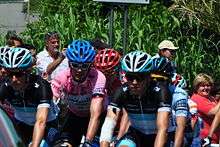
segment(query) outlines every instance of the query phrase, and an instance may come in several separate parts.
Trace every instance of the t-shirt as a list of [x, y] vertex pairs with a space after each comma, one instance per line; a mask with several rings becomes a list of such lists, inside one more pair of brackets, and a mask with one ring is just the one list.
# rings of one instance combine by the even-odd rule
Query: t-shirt
[[88, 117], [89, 115], [90, 105], [91, 99], [95, 97], [97, 95], [101, 95], [105, 98], [104, 102], [105, 106], [107, 102], [107, 97], [105, 97], [106, 94], [105, 89], [106, 79], [103, 73], [102, 73], [94, 68], [91, 68], [91, 69], [88, 74], [86, 79], [84, 82], [80, 83], [74, 81], [69, 68], [68, 69], [61, 71], [51, 82], [53, 94], [56, 98], [60, 98], [64, 100], [68, 105], [68, 108], [76, 115], [82, 117]]
[[[46, 71], [48, 65], [53, 62], [54, 59], [50, 56], [46, 50], [42, 50], [44, 51], [38, 53], [37, 55], [37, 59], [36, 66], [40, 71], [42, 78], [44, 75], [44, 74]], [[52, 73], [52, 74], [48, 76], [48, 81], [49, 81], [55, 77], [59, 72], [67, 68], [68, 68], [68, 61], [66, 57], [57, 67]]]
[[[201, 96], [197, 94], [193, 94], [191, 98], [197, 105], [198, 112], [200, 117], [201, 117], [203, 121], [204, 127], [201, 131], [200, 133], [200, 137], [203, 138], [207, 137], [213, 120], [214, 119], [214, 115], [213, 117], [207, 117], [208, 112], [217, 105], [216, 99], [215, 101], [213, 98], [208, 98], [210, 99]], [[213, 135], [213, 143], [218, 143], [219, 138], [220, 134], [220, 130], [217, 130]]]
[[34, 124], [36, 120], [36, 115], [37, 109], [41, 107], [45, 107], [49, 108], [49, 112], [48, 116], [47, 121], [51, 121], [55, 119], [56, 119], [56, 115], [55, 108], [54, 104], [52, 100], [52, 93], [50, 85], [47, 81], [43, 79], [39, 76], [30, 74], [28, 80], [29, 82], [27, 88], [22, 91], [16, 90], [10, 85], [10, 82], [6, 82], [0, 86], [0, 100], [9, 102], [12, 106], [14, 110], [14, 117], [18, 120], [23, 122], [26, 124], [30, 125], [34, 125]]

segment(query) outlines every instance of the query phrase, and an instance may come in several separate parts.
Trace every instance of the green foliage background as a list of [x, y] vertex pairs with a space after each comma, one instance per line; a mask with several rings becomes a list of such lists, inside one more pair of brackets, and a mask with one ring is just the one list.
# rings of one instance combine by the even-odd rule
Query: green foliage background
[[[133, 5], [129, 6], [129, 29], [128, 48], [126, 52], [133, 50], [143, 50], [153, 55], [157, 52], [157, 47], [160, 42], [165, 39], [172, 40], [175, 44], [175, 45], [180, 47], [177, 54], [176, 61], [178, 65], [178, 72], [184, 75], [191, 84], [196, 74], [202, 72], [207, 73], [217, 79], [220, 75], [220, 58], [219, 54], [220, 44], [220, 6], [219, 2], [212, 0], [175, 0], [173, 4], [168, 7], [164, 6], [162, 1], [152, 1], [149, 5]], [[38, 2], [37, 8], [41, 15], [40, 21], [29, 24], [27, 30], [21, 34], [25, 41], [34, 45], [38, 48], [38, 51], [42, 50], [44, 45], [44, 33], [50, 31], [58, 31], [61, 35], [62, 46], [63, 46], [73, 39], [86, 39], [90, 40], [96, 38], [101, 38], [104, 42], [109, 42], [108, 33], [109, 22], [108, 17], [109, 5], [105, 5], [89, 0], [44, 0]], [[122, 31], [123, 7], [114, 7], [114, 17], [114, 48], [122, 51]]]

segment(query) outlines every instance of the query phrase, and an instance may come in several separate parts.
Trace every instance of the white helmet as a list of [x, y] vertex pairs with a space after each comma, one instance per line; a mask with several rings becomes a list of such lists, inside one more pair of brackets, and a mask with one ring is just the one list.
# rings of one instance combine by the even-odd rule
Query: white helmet
[[126, 72], [148, 72], [152, 70], [152, 63], [151, 56], [148, 54], [142, 51], [134, 51], [129, 53], [124, 56], [121, 62], [122, 70]]

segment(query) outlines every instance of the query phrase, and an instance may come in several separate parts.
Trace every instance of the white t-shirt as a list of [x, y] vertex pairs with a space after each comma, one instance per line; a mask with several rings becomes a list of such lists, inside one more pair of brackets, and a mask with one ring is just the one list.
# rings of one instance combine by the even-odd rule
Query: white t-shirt
[[[45, 48], [44, 50], [38, 53], [37, 56], [37, 60], [36, 65], [39, 70], [40, 70], [41, 74], [42, 78], [43, 76], [43, 74], [46, 73], [47, 66], [54, 61], [53, 60], [53, 59], [46, 50]], [[66, 57], [57, 67], [52, 73], [51, 75], [48, 75], [48, 81], [52, 80], [59, 72], [67, 68], [68, 68], [68, 61]]]

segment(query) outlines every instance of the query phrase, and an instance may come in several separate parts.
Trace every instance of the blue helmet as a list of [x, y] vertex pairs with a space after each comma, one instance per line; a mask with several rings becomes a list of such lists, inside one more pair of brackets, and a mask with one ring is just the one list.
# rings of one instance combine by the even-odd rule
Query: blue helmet
[[173, 73], [173, 69], [171, 63], [167, 58], [163, 57], [160, 57], [152, 59], [153, 65], [153, 71], [156, 73], [167, 75], [171, 75]]
[[7, 46], [2, 46], [4, 47], [0, 47], [0, 66], [3, 66], [3, 58], [5, 53], [11, 49], [11, 48]]
[[24, 48], [21, 48], [18, 47], [14, 48], [10, 48], [10, 50], [9, 50], [4, 54], [3, 59], [3, 66], [8, 69], [17, 70], [25, 70], [31, 67], [32, 65], [32, 55], [30, 51]]
[[142, 51], [135, 51], [131, 52], [125, 55], [122, 60], [121, 63], [122, 70], [126, 72], [137, 72], [135, 73], [142, 72], [150, 72], [152, 69], [152, 63], [151, 56], [148, 54]]
[[69, 44], [67, 49], [66, 54], [67, 57], [70, 62], [83, 63], [92, 63], [94, 60], [96, 53], [94, 49], [88, 41], [82, 40], [75, 40], [70, 44]]

